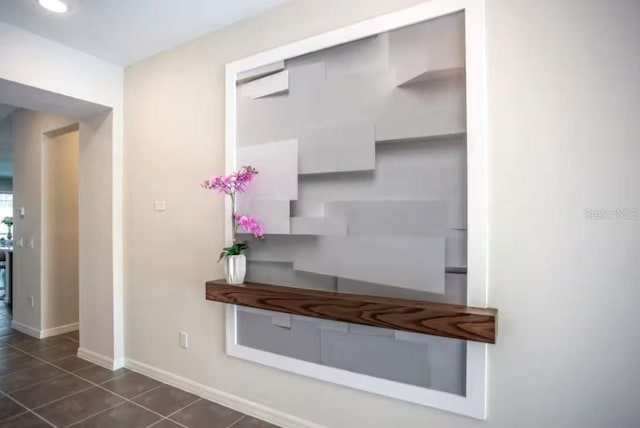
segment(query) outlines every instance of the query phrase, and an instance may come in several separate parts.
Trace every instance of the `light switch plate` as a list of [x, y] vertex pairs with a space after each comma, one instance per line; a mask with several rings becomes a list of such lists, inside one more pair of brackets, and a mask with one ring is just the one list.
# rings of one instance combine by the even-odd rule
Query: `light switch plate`
[[187, 349], [188, 347], [188, 333], [184, 332], [179, 332], [179, 346], [182, 348]]
[[164, 212], [166, 209], [166, 202], [163, 200], [159, 200], [154, 202], [154, 210], [158, 212]]

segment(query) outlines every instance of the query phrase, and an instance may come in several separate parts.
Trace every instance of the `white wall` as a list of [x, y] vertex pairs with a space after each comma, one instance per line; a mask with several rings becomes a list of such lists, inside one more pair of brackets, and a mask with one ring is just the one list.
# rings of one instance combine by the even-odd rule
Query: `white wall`
[[[82, 348], [116, 362], [121, 362], [124, 355], [124, 346], [122, 326], [122, 161], [123, 123], [122, 118], [123, 70], [108, 63], [6, 24], [0, 23], [0, 102], [11, 100], [10, 104], [53, 113], [73, 111], [78, 113], [78, 118], [87, 119], [80, 124], [81, 146], [86, 146], [86, 161], [83, 166], [82, 148], [80, 172], [81, 179], [80, 196], [80, 289], [82, 308], [80, 315], [81, 331], [80, 344]], [[87, 144], [83, 141], [83, 126], [86, 130]], [[96, 117], [96, 111], [110, 111]], [[6, 82], [24, 85], [7, 85]]]
[[79, 230], [78, 176], [79, 156], [79, 133], [77, 129], [43, 139], [42, 208], [42, 327], [47, 329], [79, 323], [79, 271], [78, 262]]
[[[640, 297], [640, 220], [589, 221], [583, 212], [589, 208], [640, 208], [640, 120], [640, 25], [640, 4], [635, 0], [600, 1], [590, 0], [487, 0], [488, 50], [490, 206], [490, 306], [500, 308], [498, 343], [489, 349], [489, 419], [484, 422], [320, 382], [232, 358], [224, 355], [224, 306], [204, 300], [204, 281], [223, 275], [215, 257], [223, 243], [223, 199], [200, 190], [199, 181], [224, 170], [224, 63], [391, 10], [419, 3], [412, 0], [299, 0], [195, 41], [129, 68], [125, 75], [126, 141], [126, 287], [127, 357], [332, 428], [377, 427], [597, 428], [606, 427], [630, 428], [640, 426], [640, 335], [635, 314]], [[190, 349], [178, 348], [178, 330], [190, 333]], [[167, 212], [153, 212], [153, 200], [167, 200]]]
[[[18, 110], [12, 114], [13, 132], [15, 141], [14, 164], [14, 240], [16, 244], [14, 250], [13, 285], [13, 320], [37, 330], [43, 329], [42, 311], [47, 305], [43, 303], [42, 289], [48, 278], [42, 272], [47, 270], [44, 264], [42, 240], [43, 234], [43, 146], [44, 134], [73, 125], [74, 120], [26, 110]], [[25, 207], [25, 217], [20, 217], [17, 211], [21, 207]], [[16, 243], [23, 239], [24, 245], [21, 247]], [[32, 295], [34, 300], [33, 308], [29, 299]]]
[[115, 139], [114, 113], [109, 112], [80, 121], [79, 199], [80, 203], [79, 221], [80, 237], [79, 253], [80, 303], [80, 348], [114, 359], [113, 366], [123, 365], [124, 347], [122, 336], [122, 285], [119, 279], [118, 255], [121, 250], [119, 243], [122, 238], [116, 227], [116, 217], [120, 218], [121, 212], [114, 207], [120, 201], [108, 197], [112, 190], [113, 177], [118, 163], [113, 157], [111, 141]]
[[[43, 185], [43, 144], [50, 138], [46, 135], [77, 125], [79, 129], [78, 177], [78, 224], [79, 232], [78, 255], [80, 343], [81, 349], [102, 356], [112, 364], [122, 364], [123, 345], [118, 340], [119, 319], [121, 312], [121, 291], [115, 290], [113, 220], [113, 201], [110, 197], [113, 161], [111, 157], [113, 124], [112, 112], [108, 112], [81, 120], [63, 118], [27, 110], [20, 110], [12, 115], [16, 148], [14, 158], [14, 195], [15, 239], [24, 238], [24, 247], [15, 248], [14, 267], [14, 320], [36, 330], [58, 327], [40, 314], [52, 311], [51, 307], [56, 304], [47, 299], [46, 291], [57, 279], [48, 269], [47, 253], [50, 248], [49, 241], [55, 235], [55, 231], [46, 230], [47, 223], [43, 205], [48, 196]], [[18, 217], [16, 209], [25, 207], [27, 215], [23, 218]], [[29, 296], [34, 296], [34, 307], [30, 307]], [[33, 248], [28, 244], [33, 240]]]

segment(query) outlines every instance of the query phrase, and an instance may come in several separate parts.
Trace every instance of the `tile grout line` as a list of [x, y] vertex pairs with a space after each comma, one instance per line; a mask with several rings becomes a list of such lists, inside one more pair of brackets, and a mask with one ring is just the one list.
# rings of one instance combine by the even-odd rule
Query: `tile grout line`
[[28, 412], [29, 409], [25, 406], [2, 391], [0, 391], [0, 396], [8, 399], [12, 401], [17, 404], [18, 404], [19, 407], [23, 408], [24, 412], [23, 412], [9, 416], [3, 419], [0, 419], [0, 423], [14, 418], [22, 415]]
[[[21, 351], [24, 355], [20, 356], [28, 356], [37, 359], [41, 362], [43, 362], [47, 365], [65, 373], [57, 374], [49, 378], [27, 385], [5, 392], [9, 394], [41, 384], [62, 376], [64, 374], [69, 374], [74, 373], [57, 366], [51, 362], [43, 360], [31, 354], [29, 354], [25, 351]], [[39, 367], [33, 368], [27, 368], [15, 371], [14, 373], [8, 373], [0, 377], [3, 377], [12, 374], [23, 372], [29, 370], [33, 370]], [[77, 371], [81, 371], [88, 367], [76, 370]], [[87, 380], [79, 376], [77, 376], [84, 380]], [[121, 377], [119, 376], [113, 379]]]
[[[47, 379], [40, 381], [34, 383], [26, 386], [14, 389], [9, 391], [5, 391], [6, 393], [10, 395], [16, 392], [20, 392], [21, 391], [47, 382], [58, 378], [63, 376], [66, 373], [61, 373], [63, 374], [58, 374]], [[31, 369], [26, 369], [29, 370]]]
[[169, 418], [174, 415], [185, 409], [190, 406], [201, 400], [203, 400], [203, 398], [194, 394], [193, 395], [197, 397], [197, 398], [188, 404], [167, 415], [165, 418]]
[[240, 417], [240, 418], [227, 427], [227, 428], [231, 428], [237, 424], [248, 415], [244, 414]]
[[147, 428], [159, 423], [164, 420], [168, 420], [180, 426], [181, 427], [188, 428], [190, 428], [185, 425], [181, 423], [171, 419], [168, 419], [172, 416], [180, 412], [190, 406], [201, 400], [203, 400], [203, 398], [194, 394], [197, 398], [193, 401], [186, 405], [178, 409], [166, 416], [162, 419], [161, 420], [156, 422], [148, 427]]
[[[5, 397], [14, 402], [27, 411], [6, 419], [4, 420], [6, 421], [10, 419], [16, 418], [22, 415], [29, 413], [33, 415], [37, 418], [43, 421], [47, 424], [56, 428], [56, 425], [44, 418], [38, 414], [32, 409], [20, 402], [19, 401], [3, 391], [0, 390], [0, 394]], [[8, 344], [8, 348], [9, 347], [22, 353], [28, 355], [41, 361], [42, 360], [32, 355], [21, 349], [16, 347], [12, 344]], [[45, 364], [50, 365], [57, 368], [48, 362], [44, 361]], [[15, 391], [21, 390], [23, 388], [20, 388]], [[31, 370], [29, 369], [22, 369], [25, 370]], [[82, 392], [81, 390], [77, 392]]]
[[[67, 426], [69, 428], [73, 426], [81, 423], [93, 417], [110, 410], [125, 404], [129, 400], [125, 400], [118, 403], [114, 405], [101, 410], [90, 415], [84, 418], [78, 420]], [[163, 386], [164, 385], [160, 385], [150, 390], [143, 392], [131, 398], [133, 399], [145, 394], [148, 392], [155, 390]], [[162, 419], [159, 420], [162, 421]], [[153, 424], [158, 422], [158, 421]]]
[[16, 418], [27, 413], [30, 413], [43, 421], [49, 425], [55, 427], [53, 428], [57, 428], [56, 425], [45, 419], [36, 413], [32, 410], [2, 391], [0, 391], [0, 394], [13, 401], [20, 406], [26, 409], [26, 412], [21, 413], [10, 418], [5, 419], [4, 421], [6, 421], [11, 419]]
[[[40, 358], [34, 355], [26, 353], [29, 355], [45, 363], [53, 366], [67, 373], [93, 385], [94, 386], [114, 395], [125, 401], [119, 404], [120, 405], [124, 404], [124, 402], [128, 402], [132, 404], [140, 407], [144, 409], [161, 417], [161, 420], [165, 418], [163, 415], [138, 403], [133, 402], [132, 399], [144, 394], [152, 390], [160, 387], [167, 384], [160, 382], [158, 386], [151, 389], [143, 392], [134, 396], [130, 399], [106, 388], [101, 385], [123, 377], [137, 372], [130, 371], [114, 378], [110, 379], [106, 381], [101, 384], [96, 383], [87, 379], [83, 378], [75, 373], [55, 366], [51, 363]], [[50, 404], [59, 400], [53, 400]], [[106, 410], [99, 412], [98, 414], [102, 413]], [[88, 388], [82, 391], [86, 391]]]
[[[11, 350], [16, 352], [16, 354], [11, 355], [4, 358], [0, 360], [1, 363], [7, 362], [14, 359], [25, 355], [23, 352], [17, 349], [13, 348]], [[0, 376], [0, 377], [8, 374], [10, 373], [6, 373]]]
[[123, 401], [114, 405], [102, 410], [98, 412], [96, 412], [69, 425], [67, 425], [67, 428], [69, 428], [81, 423], [102, 413], [113, 409], [122, 405], [127, 402]]
[[93, 386], [90, 386], [90, 387], [79, 390], [76, 391], [65, 395], [45, 403], [35, 406], [37, 407], [29, 408], [34, 411], [58, 401], [80, 393], [88, 391], [88, 390], [93, 388]]
[[[35, 382], [31, 384], [7, 391], [6, 392], [7, 394], [11, 394], [15, 392], [21, 391], [40, 384], [43, 383], [47, 382], [62, 376], [65, 373], [60, 373], [62, 374], [57, 374], [49, 378], [45, 379], [44, 380]], [[34, 370], [34, 368], [30, 368], [22, 370], [15, 372], [18, 373], [24, 371], [30, 370]]]
[[[130, 371], [121, 375], [108, 380], [100, 384], [82, 377], [73, 372], [57, 366], [53, 362], [47, 361], [29, 352], [16, 347], [12, 343], [9, 346], [29, 356], [79, 379], [92, 385], [93, 386], [73, 393], [39, 406], [35, 409], [37, 409], [79, 393], [84, 392], [94, 387], [99, 388], [123, 400], [124, 401], [94, 414], [88, 417], [75, 422], [68, 427], [71, 427], [116, 407], [123, 405], [128, 402], [161, 417], [159, 420], [154, 422], [151, 426], [159, 423], [166, 419], [182, 427], [187, 428], [186, 426], [169, 418], [177, 413], [194, 404], [198, 401], [205, 398], [194, 394], [198, 398], [181, 408], [166, 416], [131, 400], [166, 385], [171, 386], [165, 383], [159, 381], [160, 385], [145, 391], [130, 398], [127, 398], [104, 387], [102, 385], [123, 377], [133, 373], [145, 376], [133, 371]], [[231, 428], [248, 415], [241, 413], [241, 416], [226, 428]], [[28, 412], [32, 413], [49, 424], [55, 427], [55, 425], [42, 417], [29, 408], [27, 408]], [[23, 407], [27, 407], [10, 397], [14, 401]], [[45, 381], [30, 385], [29, 387], [46, 382]], [[69, 357], [69, 356], [54, 360], [54, 362]], [[75, 342], [73, 339], [65, 338], [71, 341]], [[80, 371], [87, 368], [83, 368], [75, 371]], [[56, 376], [47, 380], [55, 379]], [[1, 390], [0, 393], [5, 394]], [[151, 379], [157, 382], [155, 379]]]
[[[23, 350], [20, 350], [24, 353], [48, 365], [52, 366], [69, 374], [77, 378], [103, 390], [116, 396], [122, 399], [126, 402], [129, 402], [144, 409], [153, 413], [159, 416], [164, 419], [164, 415], [162, 415], [137, 403], [135, 403], [129, 399], [121, 395], [109, 390], [101, 385], [87, 379], [83, 378], [75, 373], [65, 369], [58, 367], [54, 365], [50, 362], [43, 359], [35, 355], [29, 353]], [[107, 383], [136, 372], [129, 371], [129, 372], [117, 377], [108, 380], [102, 383]], [[59, 400], [75, 394], [79, 392], [85, 391], [92, 388], [87, 388], [83, 390], [52, 401], [46, 404], [50, 404]], [[136, 395], [131, 398], [135, 398], [151, 390], [148, 390]], [[151, 388], [154, 389], [166, 384], [159, 382], [161, 384], [157, 387]], [[37, 415], [37, 414], [30, 409], [28, 410]], [[48, 420], [47, 422], [51, 424]], [[39, 406], [39, 408], [43, 406]]]
[[[162, 419], [165, 416], [161, 414], [138, 403], [134, 402], [127, 398], [121, 395], [109, 390], [108, 389], [101, 386], [102, 385], [96, 385], [100, 388], [112, 394], [113, 394], [134, 405], [142, 408], [161, 417]], [[135, 396], [136, 397], [137, 397], [149, 391], [146, 391], [142, 393]], [[131, 372], [134, 373], [136, 372]], [[104, 382], [107, 383], [109, 382]]]
[[[31, 351], [21, 349], [17, 346], [15, 346], [28, 341], [29, 341], [29, 339], [25, 339], [25, 340], [18, 342], [14, 344], [9, 344], [9, 346], [22, 351], [25, 352], [29, 352]], [[60, 343], [56, 344], [52, 344], [51, 346], [44, 345], [47, 346], [36, 350], [43, 351], [44, 351], [60, 345]], [[67, 340], [70, 342], [76, 342], [73, 340], [65, 337], [63, 338]], [[42, 340], [44, 339], [39, 339], [33, 338], [31, 339], [38, 340]], [[59, 336], [50, 336], [53, 337], [61, 337]], [[64, 343], [65, 345], [68, 343]]]
[[[72, 374], [86, 381], [92, 383], [96, 383], [80, 376], [74, 373], [88, 369], [92, 367], [90, 366], [83, 367], [73, 371], [66, 369], [55, 364], [58, 361], [74, 356], [75, 355], [70, 355], [62, 358], [51, 361], [44, 360], [44, 359], [34, 354], [32, 354], [27, 351], [22, 350], [18, 348], [13, 348], [16, 350], [21, 352], [25, 355], [36, 359], [44, 363], [68, 374]], [[110, 379], [102, 383], [105, 383], [115, 379], [117, 379], [126, 375], [130, 373], [123, 373], [123, 374]], [[94, 365], [92, 366], [101, 367], [89, 362], [88, 363]], [[23, 369], [18, 371], [31, 370], [29, 369]], [[29, 386], [31, 386], [42, 382], [38, 382], [36, 383]]]
[[[124, 400], [114, 405], [100, 411], [96, 412], [69, 425], [67, 426], [70, 427], [79, 424], [89, 419], [102, 413], [110, 410], [116, 407], [118, 407], [124, 404], [130, 400]], [[160, 385], [156, 387], [132, 397], [132, 399], [138, 397], [163, 386], [164, 385]], [[118, 396], [118, 398], [122, 398], [120, 397]]]
[[[101, 410], [99, 412], [93, 413], [85, 418], [76, 421], [70, 425], [67, 426], [67, 428], [71, 427], [92, 418], [92, 417], [97, 416], [101, 413], [103, 413], [115, 408], [121, 406], [130, 400], [125, 399], [119, 403]], [[162, 387], [162, 385], [159, 385], [147, 391], [142, 392], [139, 394], [131, 397], [132, 401], [133, 399], [152, 391]], [[111, 391], [108, 391], [112, 394], [119, 398], [124, 398], [116, 394]], [[122, 376], [118, 376], [116, 379], [120, 378]], [[109, 382], [111, 381], [106, 381]]]

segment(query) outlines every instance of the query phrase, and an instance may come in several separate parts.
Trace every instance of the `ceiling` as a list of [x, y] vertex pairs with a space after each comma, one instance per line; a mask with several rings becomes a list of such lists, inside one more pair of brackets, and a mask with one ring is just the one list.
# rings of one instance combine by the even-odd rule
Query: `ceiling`
[[10, 114], [15, 110], [14, 106], [4, 104], [0, 104], [0, 121], [2, 120]]
[[61, 15], [49, 12], [37, 5], [36, 0], [0, 0], [0, 20], [117, 65], [126, 66], [235, 22], [259, 13], [280, 3], [285, 0], [64, 0], [70, 7], [70, 12]]

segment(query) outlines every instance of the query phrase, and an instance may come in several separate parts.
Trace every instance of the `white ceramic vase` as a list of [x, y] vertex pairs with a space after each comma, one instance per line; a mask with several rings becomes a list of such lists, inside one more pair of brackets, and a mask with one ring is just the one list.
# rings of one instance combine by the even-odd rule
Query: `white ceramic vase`
[[242, 255], [233, 255], [225, 257], [225, 270], [226, 280], [228, 284], [234, 285], [243, 284], [246, 274], [246, 259], [245, 255], [241, 254]]

